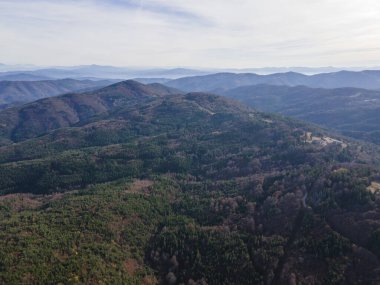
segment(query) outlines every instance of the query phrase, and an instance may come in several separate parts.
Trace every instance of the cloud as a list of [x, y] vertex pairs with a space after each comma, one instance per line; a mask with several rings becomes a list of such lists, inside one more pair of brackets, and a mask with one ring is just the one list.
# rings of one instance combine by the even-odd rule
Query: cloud
[[156, 15], [169, 18], [172, 20], [191, 23], [197, 25], [207, 25], [211, 24], [207, 19], [200, 16], [187, 10], [182, 9], [178, 7], [166, 4], [161, 1], [123, 0], [110, 0], [112, 1], [97, 0], [96, 2], [97, 4], [109, 7], [116, 7], [126, 9], [138, 10], [143, 11], [149, 12]]
[[69, 0], [65, 1], [51, 0], [0, 0], [0, 62], [13, 63], [29, 63], [49, 65], [100, 64], [131, 66], [178, 66], [235, 67], [288, 66], [300, 65], [309, 66], [326, 66], [373, 65], [380, 64], [380, 17], [380, 2], [376, 0], [269, 0], [265, 1], [251, 0], [189, 0], [185, 1], [171, 0]]

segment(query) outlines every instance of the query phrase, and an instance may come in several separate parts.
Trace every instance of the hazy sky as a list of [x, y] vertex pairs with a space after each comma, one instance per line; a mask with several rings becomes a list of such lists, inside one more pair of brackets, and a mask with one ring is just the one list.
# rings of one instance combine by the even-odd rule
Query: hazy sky
[[161, 0], [48, 0], [0, 0], [0, 62], [9, 64], [22, 63], [29, 63], [41, 65], [61, 65], [94, 64], [128, 66], [182, 66], [205, 67], [235, 67], [239, 68], [273, 66], [369, 66], [380, 65], [380, 0]]

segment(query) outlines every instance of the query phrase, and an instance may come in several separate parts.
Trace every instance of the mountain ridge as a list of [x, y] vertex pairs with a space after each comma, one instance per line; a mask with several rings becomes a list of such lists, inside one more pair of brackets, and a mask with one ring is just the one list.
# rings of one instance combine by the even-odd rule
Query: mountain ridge
[[221, 92], [225, 90], [242, 86], [255, 85], [261, 84], [294, 86], [301, 85], [317, 88], [329, 88], [352, 87], [368, 89], [376, 89], [380, 88], [380, 71], [372, 70], [359, 71], [361, 72], [342, 71], [331, 73], [324, 73], [312, 75], [306, 75], [294, 72], [277, 73], [266, 75], [260, 75], [253, 73], [219, 73], [208, 75], [181, 78], [169, 81], [164, 84], [185, 91]]
[[92, 92], [84, 93], [75, 93], [41, 99], [37, 101], [24, 105], [4, 110], [0, 114], [0, 133], [5, 141], [16, 141], [45, 133], [47, 131], [57, 128], [70, 126], [97, 114], [107, 111], [118, 106], [126, 101], [135, 101], [144, 100], [156, 96], [161, 96], [173, 93], [181, 93], [178, 91], [159, 84], [144, 85], [135, 81], [130, 80], [111, 85]]
[[375, 90], [369, 90], [349, 87], [332, 89], [314, 88], [303, 86], [290, 87], [286, 86], [256, 85], [251, 86], [243, 86], [220, 93], [230, 98], [236, 99], [262, 111], [278, 113], [285, 115], [290, 116], [322, 126], [330, 129], [339, 131], [345, 135], [379, 144], [380, 142], [380, 129], [378, 123], [380, 120], [380, 92]]
[[109, 80], [97, 81], [86, 80], [64, 79], [59, 79], [57, 80], [29, 81], [0, 81], [0, 104], [9, 104], [17, 102], [30, 102], [42, 98], [49, 97], [71, 92], [77, 92], [95, 89], [103, 87], [111, 84], [114, 82]]

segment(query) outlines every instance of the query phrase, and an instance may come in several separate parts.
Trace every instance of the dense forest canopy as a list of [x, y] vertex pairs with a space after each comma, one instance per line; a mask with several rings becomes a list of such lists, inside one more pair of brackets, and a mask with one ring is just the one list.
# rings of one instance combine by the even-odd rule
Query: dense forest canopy
[[380, 150], [378, 146], [352, 140], [295, 120], [260, 112], [223, 97], [204, 93], [184, 93], [158, 84], [144, 85], [130, 80], [92, 92], [65, 95], [41, 100], [0, 112], [0, 194], [0, 284], [302, 284], [377, 284], [380, 277]]

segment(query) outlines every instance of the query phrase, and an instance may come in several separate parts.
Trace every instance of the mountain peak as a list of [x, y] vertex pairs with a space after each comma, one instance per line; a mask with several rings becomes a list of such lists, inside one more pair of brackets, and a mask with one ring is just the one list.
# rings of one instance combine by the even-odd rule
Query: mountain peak
[[93, 93], [108, 93], [110, 94], [116, 92], [120, 94], [124, 93], [124, 95], [150, 96], [151, 97], [160, 96], [164, 96], [170, 94], [181, 94], [182, 92], [176, 89], [157, 83], [148, 84], [144, 84], [134, 80], [126, 80], [108, 86]]
[[0, 113], [0, 135], [6, 135], [10, 141], [18, 141], [37, 136], [57, 128], [68, 127], [87, 120], [93, 116], [112, 111], [123, 106], [137, 104], [154, 98], [177, 94], [182, 94], [178, 90], [159, 84], [153, 84], [145, 85], [133, 80], [126, 80], [91, 92], [77, 93], [71, 93], [54, 97], [45, 98], [16, 108], [6, 110]]

